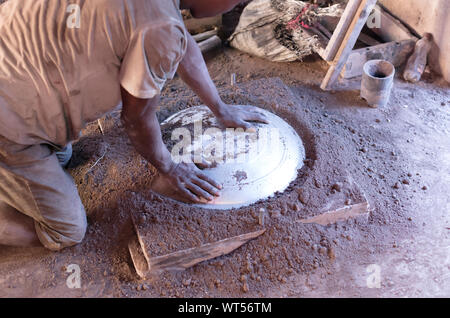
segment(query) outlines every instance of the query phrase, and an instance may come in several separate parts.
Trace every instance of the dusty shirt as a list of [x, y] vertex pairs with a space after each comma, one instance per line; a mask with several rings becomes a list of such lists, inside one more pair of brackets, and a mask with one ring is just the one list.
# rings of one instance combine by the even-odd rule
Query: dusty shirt
[[179, 8], [179, 0], [11, 0], [0, 6], [0, 134], [13, 142], [26, 145], [47, 142], [60, 146], [65, 145], [68, 141], [78, 138], [80, 130], [88, 123], [95, 120], [121, 104], [120, 85], [137, 98], [150, 98], [159, 94], [166, 80], [172, 78], [186, 50], [186, 34]]

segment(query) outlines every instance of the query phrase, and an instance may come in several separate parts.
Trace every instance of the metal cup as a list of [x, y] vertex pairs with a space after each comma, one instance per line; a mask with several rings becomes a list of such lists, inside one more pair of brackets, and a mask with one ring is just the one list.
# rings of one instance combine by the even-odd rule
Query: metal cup
[[361, 97], [366, 100], [369, 105], [374, 108], [386, 106], [389, 100], [394, 81], [393, 81], [395, 73], [395, 67], [390, 62], [383, 60], [371, 60], [364, 65], [361, 89]]

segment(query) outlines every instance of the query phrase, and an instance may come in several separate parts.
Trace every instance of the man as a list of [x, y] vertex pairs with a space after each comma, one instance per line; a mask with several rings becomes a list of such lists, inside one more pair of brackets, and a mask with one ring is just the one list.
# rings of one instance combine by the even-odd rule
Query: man
[[246, 111], [244, 107], [230, 106], [223, 103], [210, 77], [198, 46], [185, 29], [179, 9], [190, 9], [195, 17], [211, 16], [230, 10], [242, 0], [180, 0], [137, 0], [9, 0], [0, 7], [0, 245], [29, 246], [43, 245], [50, 250], [58, 250], [82, 242], [86, 228], [86, 216], [74, 182], [61, 166], [70, 159], [70, 142], [76, 139], [85, 125], [115, 108], [122, 101], [122, 121], [129, 137], [140, 154], [158, 169], [165, 180], [183, 196], [193, 202], [219, 195], [220, 185], [207, 177], [193, 164], [175, 164], [163, 142], [156, 114], [160, 92], [167, 80], [172, 78], [176, 72], [198, 95], [224, 126], [249, 128], [249, 121], [266, 121], [261, 115]]

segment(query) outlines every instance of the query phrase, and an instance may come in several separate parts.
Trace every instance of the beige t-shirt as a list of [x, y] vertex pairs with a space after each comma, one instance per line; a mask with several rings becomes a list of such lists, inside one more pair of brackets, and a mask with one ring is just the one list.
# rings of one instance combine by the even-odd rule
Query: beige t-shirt
[[61, 146], [76, 138], [85, 126], [121, 104], [120, 85], [136, 98], [151, 98], [159, 94], [166, 81], [173, 77], [186, 51], [186, 33], [179, 9], [179, 0], [11, 0], [0, 6], [0, 134], [13, 142], [26, 145], [47, 142]]

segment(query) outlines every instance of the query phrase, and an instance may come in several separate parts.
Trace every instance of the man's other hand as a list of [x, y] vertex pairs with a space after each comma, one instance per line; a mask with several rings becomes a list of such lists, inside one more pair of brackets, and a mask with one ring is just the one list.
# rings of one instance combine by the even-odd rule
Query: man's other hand
[[194, 163], [182, 163], [176, 164], [174, 163], [170, 170], [165, 173], [161, 173], [162, 178], [166, 180], [173, 189], [186, 200], [193, 203], [203, 203], [212, 201], [214, 198], [219, 196], [222, 186], [217, 183], [213, 180], [205, 175]]
[[267, 117], [261, 112], [253, 110], [249, 110], [248, 106], [238, 105], [235, 106], [231, 105], [225, 105], [221, 107], [216, 116], [219, 123], [223, 128], [236, 128], [251, 129], [253, 125], [249, 122], [257, 122], [261, 123], [268, 124]]

